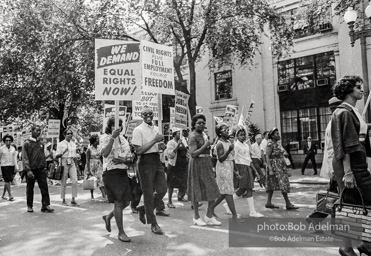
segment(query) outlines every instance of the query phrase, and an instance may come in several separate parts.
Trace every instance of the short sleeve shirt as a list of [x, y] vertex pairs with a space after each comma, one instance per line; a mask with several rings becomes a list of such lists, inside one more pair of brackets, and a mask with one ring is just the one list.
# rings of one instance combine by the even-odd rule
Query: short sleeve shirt
[[[142, 124], [136, 127], [133, 131], [133, 136], [131, 142], [134, 145], [138, 146], [142, 146], [148, 143], [154, 139], [159, 132], [159, 131], [158, 127], [154, 125], [152, 126], [149, 125], [144, 122]], [[158, 147], [158, 143], [156, 143], [148, 150], [143, 154], [147, 154], [152, 153], [157, 153], [159, 152]]]
[[[115, 152], [117, 149], [119, 157], [125, 157], [130, 155], [131, 153], [129, 144], [127, 140], [121, 135], [119, 135], [119, 144], [118, 148], [114, 149], [114, 144], [112, 147], [111, 151], [107, 157], [103, 157], [103, 172], [114, 169], [128, 169], [128, 166], [124, 164], [114, 164], [112, 161], [114, 157]], [[100, 137], [100, 141], [101, 149], [105, 148], [109, 142], [111, 135], [105, 134]]]
[[68, 142], [65, 140], [64, 140], [59, 143], [58, 142], [57, 149], [57, 154], [62, 154], [65, 150], [67, 147], [68, 151], [62, 155], [62, 158], [73, 157], [77, 157], [76, 150], [76, 144], [73, 142], [72, 141]]

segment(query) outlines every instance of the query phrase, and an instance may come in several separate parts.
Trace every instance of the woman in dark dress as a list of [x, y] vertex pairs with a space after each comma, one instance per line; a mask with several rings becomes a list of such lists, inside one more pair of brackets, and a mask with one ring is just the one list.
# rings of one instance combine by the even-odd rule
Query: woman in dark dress
[[173, 139], [167, 143], [167, 153], [169, 161], [168, 168], [167, 167], [168, 172], [167, 176], [168, 196], [168, 202], [167, 206], [170, 208], [175, 208], [172, 202], [173, 189], [177, 188], [181, 191], [185, 191], [187, 186], [188, 166], [188, 151], [186, 147], [182, 142], [180, 138], [180, 131], [176, 131], [172, 133]]
[[[207, 137], [207, 135], [203, 132], [205, 128], [206, 120], [205, 116], [201, 114], [197, 114], [192, 119], [192, 126], [193, 130], [190, 134], [189, 139], [189, 153], [191, 157], [189, 161], [188, 170], [188, 186], [187, 190], [189, 199], [193, 202], [194, 212], [193, 224], [201, 226], [210, 225], [220, 225], [222, 224], [213, 217], [214, 200], [221, 196], [213, 174], [210, 153], [211, 144]], [[197, 204], [202, 201], [208, 201], [208, 209], [203, 221], [200, 217], [198, 210], [199, 204]]]
[[[354, 187], [357, 186], [362, 190], [366, 204], [371, 206], [371, 176], [367, 169], [368, 167], [366, 157], [371, 155], [370, 144], [367, 136], [368, 132], [368, 127], [361, 115], [355, 107], [357, 101], [362, 99], [364, 92], [362, 87], [363, 81], [359, 76], [345, 76], [334, 86], [334, 93], [337, 98], [344, 102], [337, 107], [332, 116], [331, 123], [331, 135], [333, 143], [334, 152], [333, 165], [335, 176], [341, 192], [345, 187], [350, 189], [346, 190], [346, 196], [344, 202], [359, 204], [361, 203], [358, 193]], [[340, 255], [358, 255], [354, 252], [350, 239], [344, 239], [344, 247], [339, 248]], [[362, 242], [358, 247], [358, 250], [368, 255], [371, 255], [371, 243]]]

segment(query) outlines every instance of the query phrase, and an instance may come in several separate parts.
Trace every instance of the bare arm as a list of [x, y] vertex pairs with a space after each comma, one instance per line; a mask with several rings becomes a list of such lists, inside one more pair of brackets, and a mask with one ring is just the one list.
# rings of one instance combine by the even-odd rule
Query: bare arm
[[159, 134], [157, 134], [155, 138], [149, 142], [145, 144], [140, 146], [138, 145], [133, 145], [135, 149], [135, 150], [138, 155], [143, 154], [148, 151], [151, 147], [157, 143], [162, 141], [164, 139], [163, 135]]
[[227, 151], [225, 153], [224, 150], [223, 145], [219, 143], [219, 144], [216, 145], [218, 159], [221, 163], [225, 161], [227, 159], [229, 154], [230, 154], [234, 147], [234, 144], [231, 144]]
[[350, 188], [355, 188], [353, 187], [357, 184], [356, 183], [353, 173], [351, 169], [350, 160], [350, 156], [349, 154], [345, 154], [345, 156], [342, 160], [343, 168], [344, 172], [344, 176], [343, 179], [345, 187]]

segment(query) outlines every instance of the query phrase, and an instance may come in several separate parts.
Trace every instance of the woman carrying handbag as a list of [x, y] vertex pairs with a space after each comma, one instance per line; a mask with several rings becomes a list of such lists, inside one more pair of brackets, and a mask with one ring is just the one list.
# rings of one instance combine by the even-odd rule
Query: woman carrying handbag
[[[344, 188], [349, 188], [352, 190], [347, 192], [343, 202], [361, 205], [359, 193], [355, 188], [356, 185], [365, 195], [364, 200], [366, 205], [371, 205], [371, 176], [367, 169], [368, 167], [366, 157], [371, 155], [371, 150], [368, 136], [368, 127], [361, 115], [355, 107], [357, 101], [363, 98], [364, 92], [362, 86], [364, 81], [358, 76], [345, 76], [334, 86], [334, 93], [337, 98], [344, 102], [337, 107], [332, 116], [331, 123], [331, 134], [334, 151], [333, 167], [338, 184], [341, 192]], [[350, 238], [343, 238], [344, 247], [339, 248], [340, 255], [347, 256], [352, 256], [357, 255], [353, 250]], [[363, 242], [358, 245], [358, 249], [361, 254], [371, 255], [371, 243]]]

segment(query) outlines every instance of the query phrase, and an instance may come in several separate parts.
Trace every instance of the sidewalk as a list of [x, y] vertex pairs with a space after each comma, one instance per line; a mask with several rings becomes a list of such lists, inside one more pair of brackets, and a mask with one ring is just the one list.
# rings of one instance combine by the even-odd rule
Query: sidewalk
[[[309, 184], [328, 184], [329, 180], [325, 178], [319, 176], [319, 174], [317, 175], [313, 175], [314, 171], [313, 169], [306, 169], [305, 171], [305, 175], [302, 175], [301, 173], [301, 169], [297, 168], [298, 169], [293, 169], [292, 174], [293, 175], [289, 178], [290, 182], [290, 183]], [[317, 170], [320, 171], [320, 169]]]

